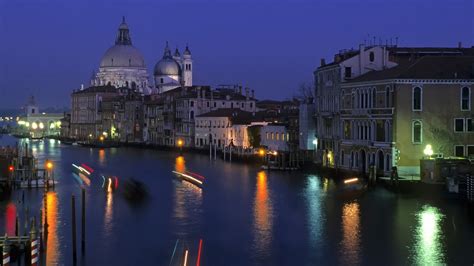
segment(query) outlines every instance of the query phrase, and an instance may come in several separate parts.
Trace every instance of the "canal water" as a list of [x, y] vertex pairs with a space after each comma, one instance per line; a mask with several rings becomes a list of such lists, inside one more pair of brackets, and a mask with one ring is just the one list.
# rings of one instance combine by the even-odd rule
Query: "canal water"
[[[42, 256], [47, 265], [72, 265], [71, 214], [71, 194], [76, 196], [78, 248], [78, 265], [169, 265], [174, 250], [173, 263], [183, 259], [184, 250], [189, 249], [188, 265], [196, 265], [199, 242], [202, 238], [201, 265], [404, 265], [408, 264], [429, 265], [444, 263], [452, 265], [472, 265], [474, 261], [474, 222], [466, 207], [455, 200], [434, 197], [423, 199], [408, 195], [397, 195], [382, 188], [377, 188], [355, 198], [341, 197], [342, 183], [313, 172], [264, 172], [253, 166], [219, 160], [211, 161], [205, 155], [185, 153], [181, 158], [176, 152], [127, 148], [95, 149], [64, 145], [55, 140], [28, 141], [40, 163], [47, 159], [54, 161], [55, 175], [59, 182], [54, 192], [49, 192], [46, 197], [49, 229], [47, 252]], [[0, 233], [14, 234], [15, 214], [19, 215], [23, 225], [25, 217], [39, 216], [39, 209], [43, 207], [41, 188], [14, 192], [10, 200], [0, 203]], [[150, 194], [148, 200], [141, 204], [130, 204], [119, 191], [108, 188], [100, 174], [117, 176], [119, 188], [126, 179], [132, 177], [144, 183]], [[207, 178], [202, 189], [176, 179], [171, 171], [185, 169], [198, 173]], [[80, 200], [81, 186], [86, 188], [86, 254], [80, 252]], [[89, 180], [78, 178], [72, 171], [71, 163], [85, 163], [96, 170]], [[15, 143], [16, 139], [4, 136], [0, 141], [3, 145]]]

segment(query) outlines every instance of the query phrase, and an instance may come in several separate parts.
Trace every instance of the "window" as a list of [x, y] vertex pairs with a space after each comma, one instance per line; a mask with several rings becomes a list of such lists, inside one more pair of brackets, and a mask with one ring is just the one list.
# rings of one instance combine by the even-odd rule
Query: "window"
[[194, 111], [191, 111], [190, 114], [190, 119], [194, 119]]
[[390, 107], [390, 87], [386, 87], [385, 96], [385, 105], [387, 108]]
[[473, 122], [471, 118], [466, 118], [466, 131], [469, 132], [474, 132], [474, 126]]
[[457, 132], [463, 132], [464, 130], [464, 119], [462, 118], [456, 118], [454, 124], [454, 131]]
[[345, 71], [344, 74], [345, 78], [350, 78], [351, 76], [351, 67], [345, 67]]
[[462, 145], [456, 145], [454, 148], [454, 155], [457, 157], [464, 157], [464, 146]]
[[164, 79], [162, 78], [160, 78], [160, 83], [164, 83]]
[[471, 102], [470, 88], [466, 87], [463, 87], [461, 90], [461, 110], [464, 111], [468, 111], [470, 110]]
[[210, 102], [207, 102], [207, 107], [210, 107]]
[[193, 107], [194, 105], [194, 101], [190, 101], [190, 106]]
[[344, 151], [345, 150], [341, 150], [341, 165], [344, 166], [345, 165], [345, 161], [344, 158], [345, 160], [344, 156], [345, 158]]
[[419, 87], [414, 87], [412, 93], [412, 107], [413, 111], [421, 111], [422, 109], [422, 89]]
[[218, 105], [216, 104], [218, 103], [214, 102], [214, 108]]
[[279, 133], [277, 131], [276, 136], [276, 140], [279, 141]]
[[412, 141], [414, 144], [418, 144], [422, 143], [422, 125], [421, 121], [416, 120], [412, 122]]
[[271, 135], [271, 139], [274, 140], [274, 133], [272, 131]]
[[471, 157], [474, 156], [474, 145], [467, 145], [467, 157]]
[[374, 62], [375, 58], [375, 56], [374, 52], [370, 52], [369, 57], [370, 62]]

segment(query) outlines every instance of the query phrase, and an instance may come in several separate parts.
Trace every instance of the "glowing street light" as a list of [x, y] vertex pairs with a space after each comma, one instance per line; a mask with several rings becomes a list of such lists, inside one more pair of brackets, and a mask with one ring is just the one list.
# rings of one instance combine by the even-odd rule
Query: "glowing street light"
[[265, 154], [265, 150], [263, 149], [259, 149], [259, 154], [260, 156], [264, 156]]
[[46, 168], [49, 170], [53, 169], [53, 163], [51, 161], [47, 161], [46, 164]]
[[179, 147], [182, 147], [183, 146], [183, 142], [180, 138], [177, 143]]
[[31, 125], [32, 129], [35, 130], [38, 128], [38, 124], [35, 122], [34, 121]]
[[99, 139], [102, 143], [103, 142], [105, 138], [103, 137], [105, 136], [100, 136]]
[[433, 154], [432, 146], [429, 144], [427, 144], [424, 150], [425, 151], [423, 151], [426, 156], [431, 157]]

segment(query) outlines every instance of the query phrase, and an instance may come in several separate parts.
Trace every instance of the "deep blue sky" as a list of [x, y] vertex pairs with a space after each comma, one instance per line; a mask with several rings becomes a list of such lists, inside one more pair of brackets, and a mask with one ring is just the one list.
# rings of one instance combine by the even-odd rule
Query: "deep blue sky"
[[113, 43], [121, 18], [124, 14], [130, 27], [133, 44], [143, 52], [150, 74], [155, 63], [162, 56], [165, 40], [169, 41], [173, 49], [177, 44], [181, 49], [188, 43], [193, 54], [195, 84], [230, 84], [239, 83], [255, 89], [257, 97], [282, 99], [290, 97], [301, 82], [312, 82], [312, 72], [318, 65], [321, 57], [329, 59], [340, 49], [356, 47], [370, 34], [385, 39], [398, 36], [400, 46], [456, 46], [460, 40], [464, 46], [474, 46], [473, 0], [368, 0], [291, 1], [287, 0], [253, 1], [195, 1], [131, 0], [127, 1], [107, 0], [80, 1], [0, 0], [0, 108], [17, 107], [25, 102], [28, 95], [35, 94], [42, 106], [68, 106], [71, 89], [79, 88], [81, 83], [87, 84], [93, 69], [97, 69], [101, 56]]

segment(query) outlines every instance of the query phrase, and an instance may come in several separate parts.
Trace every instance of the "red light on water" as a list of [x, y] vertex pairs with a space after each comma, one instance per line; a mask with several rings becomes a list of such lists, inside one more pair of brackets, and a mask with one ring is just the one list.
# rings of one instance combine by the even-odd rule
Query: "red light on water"
[[81, 163], [81, 166], [91, 173], [95, 172], [94, 171], [94, 169], [93, 169], [89, 166], [83, 163], [82, 165]]

